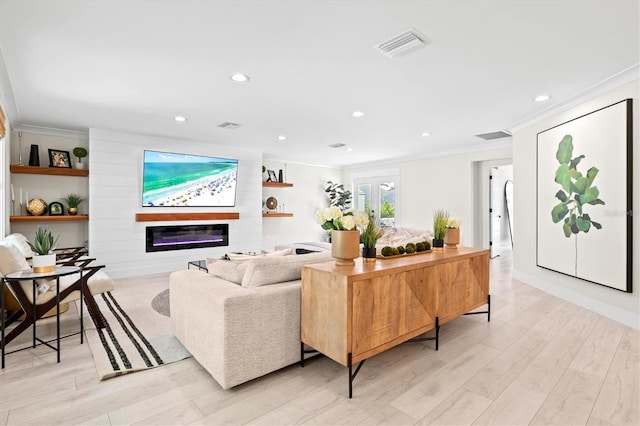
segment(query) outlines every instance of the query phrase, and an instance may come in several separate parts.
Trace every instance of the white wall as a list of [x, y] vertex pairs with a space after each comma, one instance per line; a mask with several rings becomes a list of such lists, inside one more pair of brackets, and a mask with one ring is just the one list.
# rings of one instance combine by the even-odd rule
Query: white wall
[[474, 239], [474, 217], [478, 209], [474, 207], [478, 202], [476, 195], [476, 178], [473, 173], [474, 165], [479, 162], [511, 157], [511, 148], [505, 148], [444, 157], [440, 157], [393, 163], [376, 166], [367, 166], [344, 169], [343, 182], [351, 182], [352, 175], [379, 169], [399, 168], [401, 182], [398, 191], [399, 204], [397, 214], [399, 226], [420, 229], [433, 229], [433, 211], [437, 209], [445, 209], [453, 216], [458, 217], [462, 220], [461, 231], [461, 244], [481, 246]]
[[285, 211], [294, 214], [292, 218], [263, 218], [263, 234], [262, 249], [272, 251], [275, 245], [300, 242], [319, 241], [326, 241], [326, 233], [315, 221], [314, 217], [317, 210], [328, 206], [328, 198], [324, 190], [327, 180], [341, 181], [341, 170], [330, 168], [280, 162], [271, 160], [264, 160], [265, 167], [275, 171], [277, 176], [279, 168], [285, 171], [285, 181], [293, 184], [293, 188], [263, 188], [263, 200], [270, 196], [274, 196], [278, 201], [279, 205], [284, 204]]
[[[148, 136], [97, 129], [91, 129], [89, 139], [89, 167], [90, 171], [89, 186], [90, 209], [89, 234], [90, 255], [108, 266], [107, 271], [112, 277], [134, 276], [185, 269], [188, 261], [220, 256], [231, 251], [260, 251], [262, 244], [261, 186], [261, 153], [241, 150], [216, 144]], [[143, 153], [145, 149], [201, 155], [208, 155], [239, 159], [236, 206], [221, 208], [197, 208], [193, 207], [161, 208], [141, 207], [141, 187], [143, 163]], [[229, 246], [163, 252], [145, 253], [145, 226], [188, 224], [199, 224], [204, 223], [229, 223]], [[135, 213], [168, 213], [172, 212], [239, 212], [240, 220], [206, 221], [135, 222]]]
[[[513, 274], [514, 278], [603, 315], [640, 330], [640, 255], [640, 226], [638, 222], [640, 197], [640, 160], [638, 114], [640, 107], [638, 100], [640, 89], [640, 80], [635, 80], [560, 113], [555, 114], [514, 133], [513, 150], [514, 180], [514, 208], [516, 217], [514, 235], [514, 259]], [[634, 148], [633, 169], [633, 253], [633, 293], [629, 294], [550, 271], [536, 266], [536, 161], [536, 142], [537, 133], [588, 113], [607, 106], [627, 98], [633, 98], [633, 142]]]

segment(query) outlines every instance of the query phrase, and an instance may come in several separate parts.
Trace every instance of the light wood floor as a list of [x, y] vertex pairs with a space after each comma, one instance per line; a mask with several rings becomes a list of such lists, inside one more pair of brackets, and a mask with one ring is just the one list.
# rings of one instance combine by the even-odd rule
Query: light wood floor
[[355, 382], [353, 400], [347, 398], [347, 373], [345, 368], [321, 355], [307, 362], [305, 367], [292, 366], [225, 392], [192, 358], [163, 367], [101, 382], [97, 381], [91, 354], [87, 345], [80, 345], [77, 336], [63, 342], [62, 362], [56, 365], [54, 352], [43, 347], [7, 355], [7, 367], [0, 374], [0, 424], [166, 425], [181, 424], [385, 424], [396, 425], [429, 424], [582, 424], [597, 425], [640, 424], [640, 332], [511, 279], [511, 257], [506, 254], [491, 261], [492, 320], [488, 324], [484, 315], [463, 317], [442, 326], [439, 352], [434, 351], [432, 342], [404, 344], [366, 361]]

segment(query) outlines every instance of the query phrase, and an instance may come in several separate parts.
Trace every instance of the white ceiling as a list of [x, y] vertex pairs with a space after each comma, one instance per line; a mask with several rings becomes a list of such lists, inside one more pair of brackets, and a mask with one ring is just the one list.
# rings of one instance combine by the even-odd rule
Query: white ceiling
[[[510, 138], [487, 142], [473, 135], [501, 129], [511, 129], [548, 109], [571, 100], [613, 76], [640, 64], [640, 9], [638, 0], [566, 1], [399, 1], [15, 1], [0, 1], [0, 45], [17, 109], [12, 125], [32, 125], [79, 130], [101, 128], [197, 140], [264, 151], [264, 156], [305, 163], [341, 166], [392, 159], [405, 159], [509, 145]], [[391, 60], [372, 47], [412, 27], [430, 39], [427, 46]], [[250, 83], [240, 84], [229, 79], [235, 71], [251, 75]], [[242, 125], [230, 131], [215, 126], [225, 120]], [[531, 99], [544, 92], [554, 97], [544, 104]], [[335, 143], [346, 143], [353, 151], [328, 148]], [[350, 115], [356, 108], [367, 114], [358, 120]], [[174, 115], [186, 115], [187, 123], [173, 122]], [[424, 130], [433, 134], [427, 138], [419, 136]]]

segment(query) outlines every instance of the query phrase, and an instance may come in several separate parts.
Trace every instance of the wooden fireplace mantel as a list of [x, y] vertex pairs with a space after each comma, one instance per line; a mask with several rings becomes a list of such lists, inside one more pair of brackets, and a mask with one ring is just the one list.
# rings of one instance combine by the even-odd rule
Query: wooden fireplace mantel
[[239, 219], [239, 212], [200, 213], [177, 213], [136, 213], [136, 222], [168, 221], [179, 221], [202, 220], [235, 220]]

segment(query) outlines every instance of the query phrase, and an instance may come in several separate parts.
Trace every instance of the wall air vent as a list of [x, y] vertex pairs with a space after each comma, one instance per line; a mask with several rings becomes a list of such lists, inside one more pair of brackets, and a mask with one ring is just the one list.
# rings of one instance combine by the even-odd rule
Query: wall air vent
[[428, 42], [428, 39], [414, 28], [410, 28], [410, 29], [373, 47], [383, 52], [382, 53], [391, 58], [397, 56], [404, 54], [423, 46]]
[[234, 129], [240, 126], [239, 124], [225, 121], [226, 122], [222, 122], [216, 125], [216, 127], [227, 129]]
[[340, 148], [346, 146], [346, 144], [342, 143], [336, 143], [328, 145], [329, 147], [334, 148]]
[[487, 133], [474, 135], [476, 136], [486, 140], [490, 140], [499, 139], [512, 136], [512, 133], [507, 130], [500, 130], [496, 131], [490, 132]]

